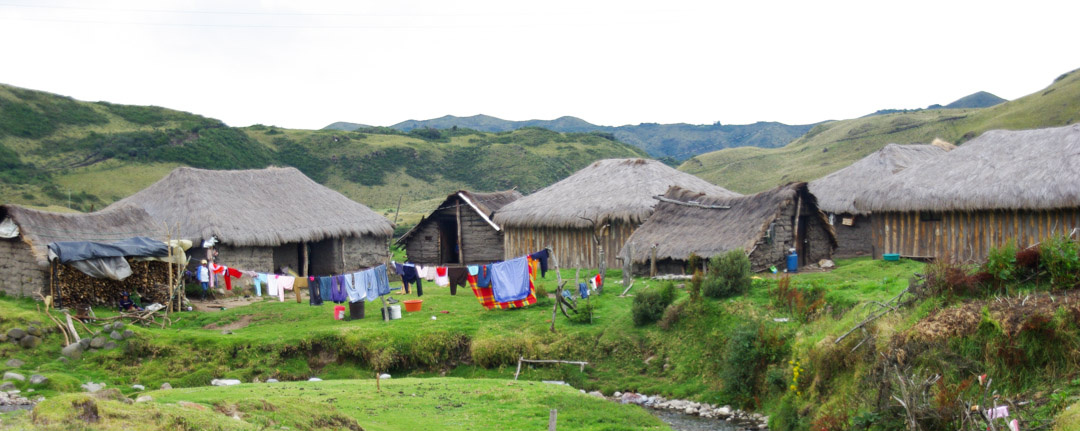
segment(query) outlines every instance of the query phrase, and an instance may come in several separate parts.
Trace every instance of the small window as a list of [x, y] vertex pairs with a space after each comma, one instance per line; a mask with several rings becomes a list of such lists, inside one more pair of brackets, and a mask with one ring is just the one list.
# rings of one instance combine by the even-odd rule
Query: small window
[[920, 221], [924, 222], [941, 221], [941, 212], [923, 211], [919, 212]]

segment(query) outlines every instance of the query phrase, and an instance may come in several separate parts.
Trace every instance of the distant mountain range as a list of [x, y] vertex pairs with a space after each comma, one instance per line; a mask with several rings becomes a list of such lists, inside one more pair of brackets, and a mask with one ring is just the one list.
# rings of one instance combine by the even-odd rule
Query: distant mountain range
[[[954, 109], [983, 108], [990, 107], [1009, 101], [992, 94], [984, 91], [980, 91], [966, 96], [946, 105], [934, 104], [927, 107], [926, 110], [943, 109]], [[914, 112], [924, 110], [920, 108], [913, 109], [883, 109], [867, 115], [861, 118], [873, 116], [907, 112]]]
[[[788, 125], [776, 122], [761, 122], [745, 125], [723, 125], [719, 123], [708, 125], [646, 123], [614, 127], [596, 125], [576, 117], [566, 116], [551, 120], [510, 121], [482, 114], [466, 117], [461, 117], [449, 115], [429, 120], [409, 120], [394, 124], [390, 128], [405, 132], [423, 128], [440, 129], [462, 128], [488, 132], [503, 132], [530, 127], [537, 127], [564, 133], [602, 132], [611, 134], [620, 141], [641, 148], [654, 157], [684, 160], [695, 155], [722, 149], [746, 146], [766, 148], [777, 148], [785, 145], [809, 131], [814, 125]], [[369, 128], [365, 125], [344, 122], [337, 122], [323, 128], [350, 131]]]

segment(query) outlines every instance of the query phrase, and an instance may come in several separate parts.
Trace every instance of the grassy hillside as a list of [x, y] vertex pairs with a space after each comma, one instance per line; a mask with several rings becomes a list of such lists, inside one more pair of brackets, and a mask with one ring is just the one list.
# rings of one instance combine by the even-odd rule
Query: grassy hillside
[[1019, 99], [982, 109], [936, 109], [835, 121], [817, 125], [805, 135], [786, 146], [776, 149], [764, 149], [747, 147], [717, 151], [693, 157], [682, 164], [680, 169], [732, 190], [744, 193], [758, 192], [787, 182], [812, 180], [841, 169], [889, 143], [928, 143], [936, 136], [959, 145], [991, 129], [1025, 129], [1066, 125], [1080, 120], [1080, 73], [1073, 71], [1059, 77], [1046, 89]]
[[[552, 120], [511, 121], [481, 114], [467, 117], [459, 117], [450, 115], [428, 120], [408, 120], [389, 127], [393, 129], [408, 132], [426, 128], [438, 130], [462, 128], [491, 132], [500, 132], [535, 127], [561, 132], [572, 132], [576, 133], [593, 132], [609, 133], [619, 140], [642, 149], [655, 157], [682, 160], [695, 155], [725, 148], [748, 146], [775, 148], [786, 144], [807, 132], [814, 125], [789, 125], [773, 122], [760, 122], [744, 125], [727, 125], [716, 123], [711, 125], [642, 123], [637, 125], [609, 126], [599, 126], [575, 117], [565, 116]], [[338, 121], [324, 128], [350, 131], [359, 129], [364, 126]]]
[[147, 186], [178, 166], [223, 169], [261, 168], [272, 165], [295, 166], [313, 179], [377, 209], [393, 209], [401, 197], [405, 209], [421, 213], [458, 187], [487, 192], [515, 187], [526, 192], [541, 188], [601, 158], [647, 156], [643, 151], [614, 140], [610, 135], [591, 133], [560, 133], [533, 128], [501, 133], [484, 133], [471, 130], [418, 130], [410, 133], [384, 128], [367, 128], [348, 132], [337, 130], [292, 130], [260, 125], [244, 128], [229, 127], [220, 121], [164, 108], [81, 102], [48, 93], [0, 85], [0, 201], [40, 206], [57, 205], [83, 210], [98, 209]]

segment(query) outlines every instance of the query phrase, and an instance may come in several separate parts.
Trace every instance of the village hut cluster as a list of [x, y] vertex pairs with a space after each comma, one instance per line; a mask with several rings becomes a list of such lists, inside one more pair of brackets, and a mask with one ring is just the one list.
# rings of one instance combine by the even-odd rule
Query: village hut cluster
[[[486, 263], [517, 257], [550, 247], [562, 267], [595, 268], [656, 266], [660, 273], [689, 273], [696, 268], [686, 268], [690, 255], [709, 257], [739, 249], [746, 253], [755, 272], [785, 267], [797, 256], [794, 267], [816, 264], [833, 257], [901, 255], [905, 257], [969, 262], [984, 260], [991, 248], [1012, 241], [1024, 248], [1057, 234], [1077, 236], [1080, 215], [1080, 124], [1063, 127], [1020, 131], [989, 131], [959, 147], [938, 140], [928, 145], [888, 145], [848, 167], [813, 182], [787, 184], [753, 195], [740, 195], [655, 161], [637, 158], [598, 160], [557, 183], [525, 196], [514, 190], [486, 193], [462, 190], [452, 193], [397, 241], [414, 263], [440, 266]], [[271, 272], [289, 268], [302, 275], [344, 273], [388, 262], [393, 223], [369, 208], [315, 182], [294, 168], [271, 168], [256, 170], [216, 171], [180, 167], [146, 189], [92, 214], [57, 214], [11, 205], [0, 205], [0, 267], [9, 275], [0, 280], [0, 292], [27, 297], [46, 292], [54, 272], [47, 246], [56, 241], [110, 241], [139, 236], [162, 240], [179, 237], [193, 240], [195, 261], [206, 255], [252, 270]]]

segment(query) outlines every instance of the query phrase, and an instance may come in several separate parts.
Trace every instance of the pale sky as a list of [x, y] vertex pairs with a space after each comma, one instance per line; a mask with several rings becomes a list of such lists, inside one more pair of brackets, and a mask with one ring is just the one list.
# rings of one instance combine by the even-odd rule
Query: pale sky
[[731, 124], [774, 121], [796, 124], [857, 117], [884, 108], [914, 108], [947, 103], [981, 89], [1011, 100], [1044, 88], [1058, 75], [1080, 67], [1075, 20], [1080, 14], [1079, 1], [828, 1], [507, 1], [271, 1], [0, 0], [0, 82], [65, 95], [82, 100], [169, 107], [219, 119], [235, 127], [258, 123], [316, 130], [337, 120], [387, 126], [404, 120], [484, 113], [509, 120], [550, 119], [569, 114], [600, 125], [656, 123]]

